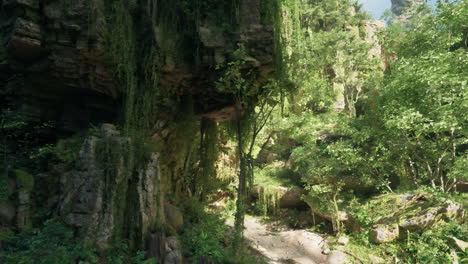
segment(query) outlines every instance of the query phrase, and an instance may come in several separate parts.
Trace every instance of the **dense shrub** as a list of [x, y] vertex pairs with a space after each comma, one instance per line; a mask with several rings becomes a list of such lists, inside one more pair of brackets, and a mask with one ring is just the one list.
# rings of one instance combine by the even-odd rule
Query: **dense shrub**
[[227, 229], [222, 218], [218, 215], [206, 212], [201, 204], [190, 202], [185, 205], [185, 215], [189, 224], [188, 223], [183, 231], [181, 239], [184, 249], [188, 252], [190, 252], [190, 257], [194, 263], [198, 263], [202, 257], [207, 257], [216, 263], [223, 263], [227, 255], [223, 243], [224, 239], [224, 235]]
[[133, 255], [124, 242], [117, 242], [112, 245], [104, 252], [99, 252], [96, 248], [79, 243], [75, 238], [73, 230], [61, 223], [56, 221], [47, 221], [43, 227], [35, 229], [5, 238], [2, 242], [2, 249], [0, 252], [0, 263], [7, 264], [85, 264], [100, 263], [104, 262], [115, 264], [152, 264], [151, 260], [144, 261], [144, 255], [141, 251]]

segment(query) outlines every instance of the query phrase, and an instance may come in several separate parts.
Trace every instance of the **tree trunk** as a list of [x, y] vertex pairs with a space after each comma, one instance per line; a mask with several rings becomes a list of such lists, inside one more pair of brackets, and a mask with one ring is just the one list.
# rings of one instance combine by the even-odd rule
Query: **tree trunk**
[[242, 124], [241, 119], [240, 108], [239, 110], [236, 105], [237, 125], [237, 132], [238, 154], [240, 162], [239, 177], [237, 201], [236, 203], [237, 209], [235, 217], [235, 225], [234, 242], [233, 244], [235, 253], [238, 253], [240, 248], [242, 244], [244, 224], [245, 208], [246, 184], [246, 179], [247, 167], [244, 153], [243, 152]]
[[339, 191], [334, 191], [332, 198], [333, 205], [334, 209], [334, 218], [332, 222], [333, 222], [334, 230], [335, 234], [340, 234], [342, 231], [342, 224], [341, 222], [339, 209], [337, 200], [338, 192]]

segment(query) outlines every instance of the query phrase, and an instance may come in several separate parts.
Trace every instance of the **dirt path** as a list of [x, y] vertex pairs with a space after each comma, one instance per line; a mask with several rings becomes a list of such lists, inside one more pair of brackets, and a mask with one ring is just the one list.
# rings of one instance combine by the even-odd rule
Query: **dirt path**
[[322, 254], [322, 246], [326, 243], [320, 235], [304, 230], [282, 230], [276, 231], [256, 218], [248, 217], [245, 220], [245, 237], [252, 243], [252, 247], [270, 260], [270, 264], [288, 263], [303, 264], [332, 264], [345, 263], [345, 257], [343, 253], [336, 251], [329, 255]]

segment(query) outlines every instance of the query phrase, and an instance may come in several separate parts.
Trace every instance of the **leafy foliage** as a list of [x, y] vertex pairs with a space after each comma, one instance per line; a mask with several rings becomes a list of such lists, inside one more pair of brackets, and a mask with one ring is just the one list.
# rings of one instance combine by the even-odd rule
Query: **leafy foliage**
[[452, 190], [455, 181], [466, 180], [466, 175], [456, 178], [450, 171], [456, 161], [461, 162], [466, 158], [465, 146], [467, 142], [466, 126], [468, 104], [467, 97], [468, 88], [466, 79], [467, 65], [466, 22], [461, 21], [466, 17], [467, 1], [456, 1], [449, 3], [439, 3], [437, 13], [422, 15], [412, 20], [408, 26], [392, 25], [384, 35], [386, 49], [399, 57], [391, 65], [391, 69], [385, 81], [385, 86], [378, 98], [378, 110], [376, 114], [382, 118], [383, 123], [380, 129], [385, 130], [380, 141], [391, 152], [398, 152], [402, 161], [407, 164], [407, 177], [412, 177], [415, 182], [430, 183], [433, 188], [437, 187], [444, 191]]
[[116, 243], [105, 251], [102, 256], [98, 249], [77, 243], [73, 230], [72, 230], [62, 223], [54, 221], [47, 221], [42, 229], [34, 229], [11, 237], [3, 241], [3, 246], [0, 252], [0, 262], [7, 264], [48, 264], [52, 263], [63, 264], [74, 264], [78, 263], [83, 264], [102, 263], [101, 261], [105, 260], [109, 263], [124, 264], [122, 263], [137, 264], [153, 264], [156, 262], [150, 261], [145, 261], [144, 254], [140, 252], [133, 256], [124, 243]]
[[191, 202], [193, 203], [188, 203], [185, 209], [185, 215], [188, 216], [187, 222], [191, 223], [184, 228], [182, 235], [181, 240], [185, 249], [191, 254], [191, 258], [195, 263], [199, 263], [203, 257], [207, 257], [216, 263], [222, 263], [227, 260], [227, 256], [224, 247], [224, 235], [228, 228], [224, 224], [224, 220], [218, 215], [216, 215], [205, 212], [202, 205]]
[[[406, 263], [432, 263], [436, 262], [441, 263], [448, 263], [452, 262], [454, 258], [451, 252], [453, 251], [450, 241], [450, 237], [456, 237], [465, 241], [467, 240], [468, 231], [465, 225], [461, 225], [455, 222], [453, 222], [428, 230], [421, 234], [407, 232], [404, 242], [391, 245], [388, 248], [389, 253], [397, 255]], [[463, 264], [463, 259], [466, 260], [468, 256], [467, 256], [466, 252], [460, 252]]]
[[184, 229], [180, 237], [184, 250], [189, 253], [190, 260], [194, 263], [204, 263], [207, 261], [211, 261], [215, 263], [238, 264], [254, 264], [265, 263], [262, 259], [251, 254], [248, 250], [245, 244], [240, 248], [235, 250], [231, 247], [233, 242], [232, 240], [233, 232], [225, 225], [225, 218], [219, 214], [206, 211], [204, 204], [191, 200], [187, 200], [183, 202], [184, 206], [184, 212], [185, 220], [189, 223], [184, 225]]

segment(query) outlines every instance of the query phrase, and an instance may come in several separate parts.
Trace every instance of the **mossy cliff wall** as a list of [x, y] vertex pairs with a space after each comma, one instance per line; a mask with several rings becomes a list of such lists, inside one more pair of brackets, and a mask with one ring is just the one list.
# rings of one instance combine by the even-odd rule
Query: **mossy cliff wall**
[[66, 223], [79, 229], [83, 239], [90, 243], [96, 244], [101, 247], [105, 247], [116, 238], [128, 239], [132, 247], [144, 248], [144, 240], [151, 231], [155, 232], [164, 222], [163, 201], [160, 200], [161, 194], [161, 175], [159, 165], [159, 157], [155, 154], [148, 154], [146, 164], [137, 170], [129, 165], [129, 153], [133, 146], [130, 138], [121, 136], [119, 132], [111, 125], [102, 125], [99, 135], [86, 138], [80, 150], [75, 168], [71, 171], [64, 173], [60, 180], [61, 189], [58, 208], [59, 215], [63, 216]]
[[[174, 203], [181, 196], [203, 196], [204, 191], [197, 187], [213, 162], [203, 161], [207, 168], [201, 168], [203, 177], [187, 180], [199, 158], [198, 149], [213, 150], [217, 141], [213, 139], [200, 149], [200, 140], [210, 134], [216, 140], [216, 126], [215, 122], [234, 118], [234, 97], [215, 90], [216, 82], [224, 72], [218, 68], [233, 59], [233, 54], [240, 44], [246, 48], [248, 55], [245, 71], [254, 72], [256, 84], [266, 82], [273, 72], [273, 26], [265, 23], [260, 12], [261, 0], [233, 0], [229, 1], [203, 0], [126, 1], [122, 0], [78, 0], [73, 2], [62, 0], [2, 0], [0, 14], [0, 84], [2, 109], [8, 108], [23, 113], [36, 122], [52, 121], [55, 125], [49, 133], [60, 139], [65, 133], [85, 131], [93, 124], [104, 122], [120, 124], [120, 132], [109, 126], [103, 126], [99, 133], [85, 139], [73, 168], [62, 171], [58, 185], [50, 186], [50, 194], [59, 193], [50, 203], [55, 215], [76, 228], [84, 239], [103, 247], [117, 238], [128, 239], [133, 248], [144, 248], [159, 239], [157, 234], [177, 231], [178, 226], [168, 226], [166, 218], [178, 219], [179, 212], [167, 202], [170, 193]], [[7, 155], [15, 155], [8, 150]]]
[[[196, 98], [195, 105], [197, 114], [204, 114], [222, 109], [231, 103], [229, 98], [221, 98], [214, 93], [213, 82], [218, 76], [215, 66], [228, 60], [239, 42], [249, 46], [254, 67], [267, 69], [271, 67], [273, 47], [273, 27], [261, 24], [259, 0], [251, 1], [212, 1], [208, 0], [188, 1], [120, 1], [82, 0], [72, 2], [61, 0], [50, 1], [30, 0], [3, 0], [0, 14], [1, 40], [0, 65], [0, 85], [4, 86], [14, 78], [25, 78], [29, 84], [17, 88], [16, 93], [21, 94], [24, 108], [37, 119], [57, 119], [74, 130], [90, 121], [111, 121], [117, 115], [122, 96], [122, 84], [115, 79], [115, 69], [121, 69], [122, 65], [116, 65], [112, 52], [113, 41], [122, 41], [134, 44], [134, 63], [138, 64], [137, 70], [142, 76], [144, 71], [157, 72], [158, 86], [172, 94], [192, 94]], [[131, 21], [117, 20], [118, 8], [122, 8]], [[125, 34], [124, 39], [117, 39], [119, 31]], [[144, 60], [151, 57], [151, 63]], [[122, 57], [130, 55], [117, 54]]]

